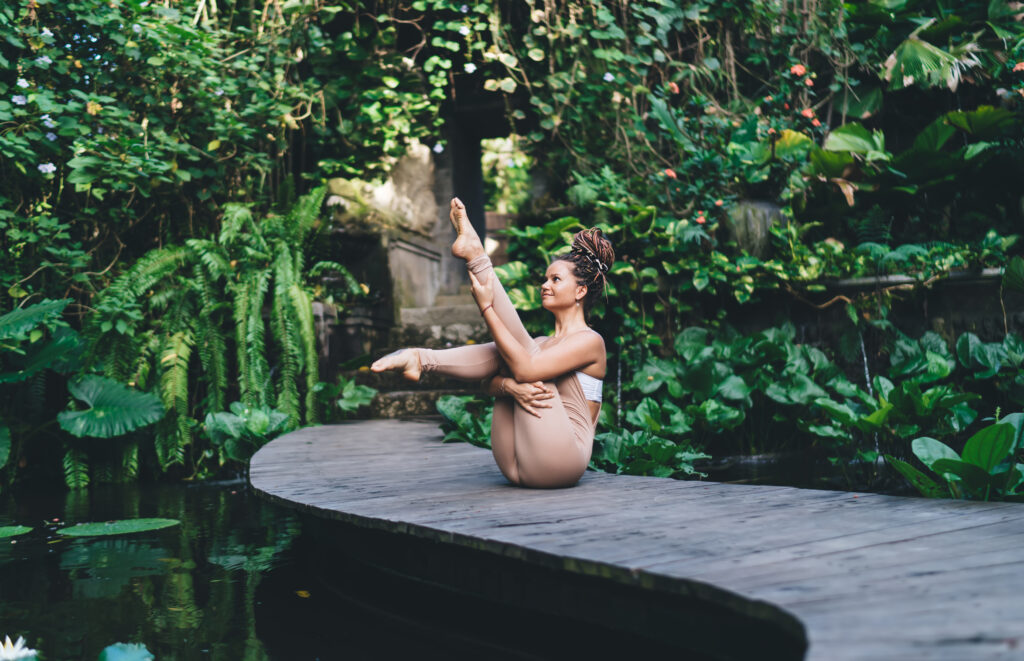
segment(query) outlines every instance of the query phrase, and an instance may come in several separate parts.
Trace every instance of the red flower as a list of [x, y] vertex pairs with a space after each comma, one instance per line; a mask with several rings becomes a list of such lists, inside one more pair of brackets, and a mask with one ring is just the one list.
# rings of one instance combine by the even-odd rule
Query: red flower
[[790, 74], [797, 76], [803, 76], [806, 72], [806, 68], [801, 64], [794, 64], [790, 69]]
[[673, 94], [679, 94], [680, 90], [678, 86], [675, 82], [669, 82], [668, 87]]
[[704, 216], [698, 216], [695, 220], [696, 224], [702, 225], [706, 223], [706, 220]]
[[817, 119], [816, 118], [811, 122], [812, 126], [817, 127], [821, 126], [821, 122]]
[[1013, 66], [1013, 71], [1016, 72], [1024, 71], [1024, 61], [1015, 64], [1014, 68]]
[[764, 102], [769, 102], [773, 101], [773, 97], [769, 95], [764, 97]]
[[789, 104], [787, 103], [785, 103], [783, 107], [784, 107], [785, 110], [789, 110], [790, 108]]
[[767, 132], [769, 135], [777, 133], [775, 132], [777, 131], [773, 128], [768, 128]]
[[807, 77], [804, 81], [804, 84], [809, 87], [813, 87], [814, 83], [813, 79], [811, 77]]
[[670, 168], [666, 168], [664, 171], [665, 176], [670, 177], [668, 178], [676, 179], [677, 175], [674, 170]]
[[805, 108], [805, 109], [801, 111], [801, 115], [807, 118], [813, 118], [815, 113], [813, 109], [809, 108]]
[[718, 199], [714, 203], [716, 207], [719, 207], [723, 206], [724, 202], [722, 199]]

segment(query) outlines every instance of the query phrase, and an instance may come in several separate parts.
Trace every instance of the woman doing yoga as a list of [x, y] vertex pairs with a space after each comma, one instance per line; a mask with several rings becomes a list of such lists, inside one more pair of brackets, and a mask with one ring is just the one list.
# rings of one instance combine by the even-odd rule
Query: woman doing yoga
[[557, 258], [547, 269], [541, 289], [542, 306], [555, 316], [555, 332], [551, 337], [531, 338], [495, 274], [477, 234], [471, 226], [463, 204], [456, 197], [451, 203], [450, 217], [458, 235], [452, 247], [452, 255], [466, 260], [474, 295], [494, 342], [443, 350], [405, 349], [381, 358], [371, 366], [372, 371], [399, 370], [410, 380], [418, 380], [422, 372], [435, 372], [463, 380], [484, 380], [485, 390], [495, 398], [491, 435], [493, 455], [503, 475], [515, 485], [542, 488], [566, 487], [577, 483], [589, 463], [601, 398], [601, 384], [607, 370], [604, 340], [586, 325], [584, 310], [604, 289], [605, 275], [615, 259], [611, 245], [598, 228], [576, 233], [570, 253]]

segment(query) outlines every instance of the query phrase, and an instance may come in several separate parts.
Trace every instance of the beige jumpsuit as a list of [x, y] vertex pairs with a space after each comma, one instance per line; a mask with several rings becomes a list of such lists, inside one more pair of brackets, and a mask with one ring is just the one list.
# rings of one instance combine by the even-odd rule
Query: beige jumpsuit
[[[529, 487], [548, 488], [572, 486], [580, 479], [590, 460], [596, 423], [575, 373], [570, 372], [544, 384], [549, 387], [554, 386], [556, 396], [547, 401], [552, 408], [539, 409], [540, 418], [528, 413], [510, 397], [497, 397], [495, 401], [491, 434], [493, 456], [502, 473], [513, 484]], [[494, 342], [442, 350], [418, 349], [423, 372], [435, 372], [463, 380], [480, 380], [498, 375], [504, 363]], [[519, 343], [533, 353], [542, 352], [546, 337], [535, 339], [529, 336], [509, 298], [497, 278], [493, 278], [495, 312]], [[490, 278], [492, 266], [487, 255], [471, 260], [466, 266], [483, 282]]]

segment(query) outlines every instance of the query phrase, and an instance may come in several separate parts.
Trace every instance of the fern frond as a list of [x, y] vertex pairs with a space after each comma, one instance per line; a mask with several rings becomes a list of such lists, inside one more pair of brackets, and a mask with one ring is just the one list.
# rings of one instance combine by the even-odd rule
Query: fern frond
[[214, 280], [229, 276], [232, 270], [227, 254], [222, 246], [214, 241], [202, 239], [191, 239], [185, 242], [195, 254], [198, 260], [205, 268], [210, 277]]
[[65, 483], [70, 489], [81, 489], [86, 488], [89, 484], [89, 476], [87, 458], [85, 452], [79, 448], [71, 447], [66, 445], [66, 450], [63, 459], [63, 467]]
[[318, 418], [317, 408], [315, 404], [315, 387], [319, 379], [319, 357], [317, 352], [315, 324], [312, 312], [312, 301], [307, 291], [294, 282], [287, 290], [288, 301], [291, 312], [296, 321], [295, 325], [296, 340], [301, 349], [302, 367], [305, 374], [305, 422], [309, 424], [317, 422]]
[[289, 415], [291, 423], [294, 427], [301, 423], [301, 416], [298, 386], [303, 354], [296, 329], [296, 319], [292, 318], [288, 298], [288, 290], [294, 282], [294, 274], [292, 261], [288, 245], [283, 241], [279, 244], [274, 266], [275, 288], [272, 307], [271, 327], [279, 349], [280, 367], [277, 383], [278, 396], [276, 405], [277, 409]]
[[239, 235], [246, 224], [252, 224], [252, 213], [250, 207], [246, 205], [238, 203], [227, 203], [224, 207], [224, 213], [221, 220], [221, 230], [217, 241], [222, 245], [227, 245], [232, 242]]
[[120, 478], [122, 482], [136, 481], [139, 470], [139, 451], [138, 444], [134, 442], [129, 442], [123, 446], [121, 455], [120, 474]]
[[165, 471], [171, 464], [183, 464], [185, 447], [191, 443], [191, 422], [189, 418], [188, 383], [188, 370], [194, 339], [191, 329], [185, 329], [167, 337], [160, 359], [162, 370], [160, 388], [161, 399], [167, 412], [166, 420], [174, 427], [157, 436], [163, 441], [157, 444], [157, 455], [161, 465]]
[[224, 403], [227, 386], [226, 344], [221, 328], [219, 311], [222, 305], [217, 298], [212, 282], [206, 272], [197, 265], [194, 270], [202, 306], [197, 319], [197, 343], [202, 369], [202, 374], [208, 385], [208, 407], [216, 412], [224, 410]]
[[313, 278], [318, 277], [326, 273], [332, 274], [331, 280], [336, 280], [342, 282], [349, 295], [359, 295], [362, 291], [357, 280], [350, 270], [343, 265], [337, 262], [326, 260], [316, 262], [308, 272], [308, 277]]
[[132, 293], [136, 299], [141, 298], [161, 280], [175, 272], [188, 262], [193, 256], [192, 252], [185, 246], [173, 246], [151, 251], [139, 259], [130, 269], [120, 276], [115, 282], [122, 285], [124, 291]]
[[320, 219], [320, 213], [327, 190], [327, 185], [321, 185], [311, 191], [297, 200], [290, 210], [286, 218], [286, 233], [285, 237], [291, 245], [298, 247], [307, 239], [310, 232]]
[[271, 274], [269, 269], [253, 274], [253, 283], [249, 290], [248, 313], [245, 323], [246, 334], [244, 340], [244, 346], [246, 353], [246, 362], [250, 377], [250, 396], [253, 401], [253, 405], [263, 407], [270, 406], [271, 394], [270, 371], [266, 355], [265, 327], [262, 312]]
[[248, 279], [230, 288], [233, 296], [233, 323], [235, 331], [236, 354], [240, 400], [248, 406], [255, 406], [255, 396], [252, 384], [252, 377], [248, 359], [247, 341], [249, 313], [249, 305], [251, 301], [251, 290], [255, 285], [254, 281]]

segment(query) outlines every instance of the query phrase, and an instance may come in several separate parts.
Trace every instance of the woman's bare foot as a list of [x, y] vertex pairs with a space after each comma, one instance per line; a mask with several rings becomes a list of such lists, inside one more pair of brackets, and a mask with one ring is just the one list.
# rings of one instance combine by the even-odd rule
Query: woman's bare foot
[[452, 199], [451, 204], [450, 219], [458, 235], [451, 248], [452, 255], [469, 261], [484, 254], [484, 249], [479, 237], [469, 221], [464, 204], [457, 197]]
[[392, 370], [396, 371], [401, 370], [405, 379], [412, 381], [419, 381], [422, 369], [418, 352], [414, 349], [401, 349], [385, 356], [379, 359], [372, 364], [370, 368], [372, 372], [380, 372]]

